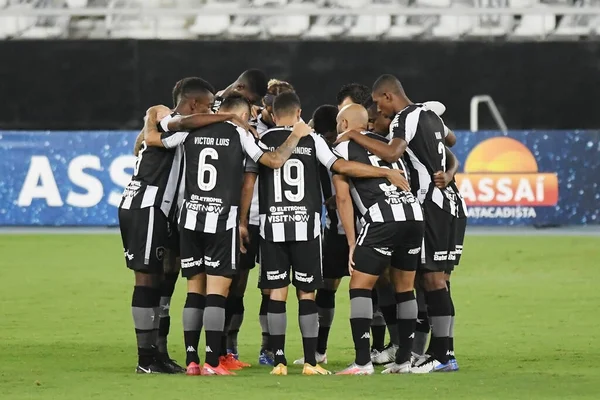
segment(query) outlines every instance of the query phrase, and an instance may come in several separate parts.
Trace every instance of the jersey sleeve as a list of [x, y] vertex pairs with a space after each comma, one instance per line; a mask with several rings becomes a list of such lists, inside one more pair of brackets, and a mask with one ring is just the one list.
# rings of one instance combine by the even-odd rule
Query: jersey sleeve
[[249, 157], [253, 162], [257, 163], [258, 161], [264, 153], [264, 151], [259, 145], [254, 137], [243, 129], [237, 126], [237, 131], [239, 135], [241, 144], [244, 151]]
[[346, 160], [349, 160], [349, 154], [348, 150], [350, 141], [346, 141], [339, 144], [334, 148], [335, 153]]
[[312, 133], [311, 135], [315, 142], [316, 155], [320, 163], [328, 169], [330, 169], [333, 165], [339, 158], [331, 149], [324, 139], [316, 134]]
[[259, 167], [258, 165], [252, 158], [248, 157], [246, 158], [245, 167], [245, 172], [258, 174], [259, 172]]
[[416, 107], [416, 109], [403, 110], [395, 116], [390, 125], [389, 130], [388, 141], [397, 138], [404, 140], [409, 144], [415, 134], [418, 124], [420, 109]]
[[164, 118], [159, 122], [157, 127], [161, 135], [161, 141], [165, 148], [172, 148], [176, 147], [184, 142], [190, 132], [177, 132], [169, 131], [168, 126], [169, 121], [177, 114], [174, 113]]

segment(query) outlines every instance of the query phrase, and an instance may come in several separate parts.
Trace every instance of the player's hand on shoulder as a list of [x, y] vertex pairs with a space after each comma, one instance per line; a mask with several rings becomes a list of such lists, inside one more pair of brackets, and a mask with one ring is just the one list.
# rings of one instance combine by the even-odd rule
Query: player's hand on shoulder
[[403, 191], [409, 192], [411, 190], [410, 185], [406, 178], [404, 178], [403, 171], [395, 169], [389, 169], [388, 179], [391, 184]]
[[312, 128], [307, 124], [303, 121], [298, 121], [300, 122], [295, 123], [293, 127], [292, 134], [298, 137], [303, 137], [308, 136], [311, 132], [312, 134]]
[[159, 121], [161, 120], [172, 113], [171, 109], [163, 105], [157, 105], [150, 107], [146, 112], [147, 116], [151, 115], [155, 115], [157, 120]]
[[352, 140], [354, 134], [360, 134], [360, 132], [356, 130], [348, 130], [337, 136], [334, 146], [339, 144], [343, 142]]
[[437, 171], [434, 175], [434, 183], [439, 189], [443, 189], [447, 187], [452, 180], [453, 178], [451, 175], [443, 171]]

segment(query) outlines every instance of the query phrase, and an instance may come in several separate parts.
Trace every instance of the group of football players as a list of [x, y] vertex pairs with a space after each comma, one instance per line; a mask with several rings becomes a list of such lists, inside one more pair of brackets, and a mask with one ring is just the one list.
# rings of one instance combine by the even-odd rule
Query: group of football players
[[[180, 80], [173, 89], [174, 109], [156, 105], [148, 109], [134, 152], [137, 156], [133, 177], [124, 192], [118, 214], [127, 267], [134, 271], [135, 281], [131, 304], [138, 349], [138, 373], [185, 373], [189, 375], [228, 375], [249, 366], [238, 358], [238, 335], [244, 316], [244, 298], [250, 270], [260, 263], [258, 288], [263, 292], [258, 315], [263, 334], [258, 364], [272, 366], [272, 375], [288, 375], [285, 348], [287, 325], [286, 304], [290, 282], [295, 288], [304, 356], [293, 363], [302, 365], [304, 375], [327, 375], [327, 344], [335, 310], [336, 293], [342, 278], [349, 276], [350, 322], [356, 355], [354, 360], [339, 375], [371, 375], [375, 365], [385, 365], [384, 373], [422, 373], [458, 371], [453, 342], [454, 310], [450, 289], [450, 274], [460, 260], [467, 218], [466, 207], [453, 179], [459, 164], [449, 149], [457, 140], [440, 117], [446, 109], [440, 102], [412, 103], [396, 77], [383, 74], [370, 88], [354, 83], [343, 86], [337, 96], [337, 105], [320, 105], [307, 125], [301, 118], [301, 102], [291, 83], [267, 78], [262, 71], [253, 69], [244, 72], [232, 84], [218, 93], [210, 83], [196, 76]], [[169, 357], [167, 342], [170, 324], [170, 302], [179, 272], [187, 279], [187, 295], [182, 317], [187, 367], [182, 367]], [[203, 327], [206, 341], [204, 364], [199, 361], [198, 345]], [[386, 329], [391, 342], [385, 345]], [[325, 208], [325, 224], [320, 223]]]

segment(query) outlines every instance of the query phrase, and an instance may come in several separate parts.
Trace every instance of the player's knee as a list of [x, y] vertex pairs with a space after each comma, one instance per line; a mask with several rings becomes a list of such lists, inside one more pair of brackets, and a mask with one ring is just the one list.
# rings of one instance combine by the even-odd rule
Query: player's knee
[[447, 288], [446, 287], [446, 282], [445, 277], [443, 272], [430, 272], [423, 275], [423, 279], [424, 287], [426, 291], [433, 291]]
[[315, 292], [315, 291], [308, 292], [298, 289], [297, 292], [297, 296], [298, 300], [315, 300], [316, 293]]
[[338, 288], [341, 282], [341, 279], [324, 279], [324, 289], [329, 290], [334, 292], [337, 291]]
[[330, 309], [335, 308], [335, 296], [336, 292], [331, 290], [325, 289], [319, 289], [316, 294], [315, 300], [318, 307], [325, 309]]
[[206, 295], [206, 274], [198, 274], [194, 276], [187, 279], [187, 291], [190, 293], [195, 293], [203, 295]]
[[135, 286], [158, 287], [160, 280], [158, 275], [157, 274], [141, 272], [136, 271], [135, 274]]
[[288, 287], [284, 287], [286, 288], [271, 289], [270, 292], [270, 300], [279, 301], [283, 301], [283, 302], [287, 301]]

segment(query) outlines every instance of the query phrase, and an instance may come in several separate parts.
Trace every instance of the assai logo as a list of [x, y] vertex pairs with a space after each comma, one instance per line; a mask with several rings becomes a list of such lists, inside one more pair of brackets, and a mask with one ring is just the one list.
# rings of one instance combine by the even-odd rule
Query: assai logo
[[558, 181], [556, 173], [539, 173], [537, 162], [531, 151], [523, 144], [517, 140], [506, 137], [496, 137], [484, 141], [479, 144], [471, 151], [466, 160], [463, 174], [457, 174], [456, 178], [459, 189], [467, 204], [475, 207], [470, 210], [470, 215], [475, 217], [492, 218], [528, 218], [535, 217], [535, 211], [533, 207], [557, 205], [558, 199]]

